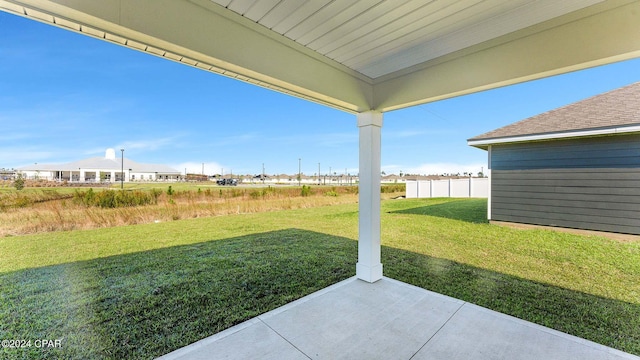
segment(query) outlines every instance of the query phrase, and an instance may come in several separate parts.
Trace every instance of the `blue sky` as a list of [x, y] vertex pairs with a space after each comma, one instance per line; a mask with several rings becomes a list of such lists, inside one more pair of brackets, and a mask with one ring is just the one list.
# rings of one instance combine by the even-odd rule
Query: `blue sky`
[[[317, 173], [320, 162], [321, 172], [358, 173], [358, 131], [354, 115], [144, 54], [129, 49], [6, 13], [0, 13], [0, 168], [10, 168], [37, 163], [63, 163], [103, 155], [106, 148], [125, 149], [125, 157], [143, 163], [162, 163], [183, 171], [200, 173], [204, 162], [205, 173], [259, 174], [264, 162], [266, 174], [297, 173], [300, 158], [303, 173], [310, 175]], [[525, 118], [640, 80], [640, 59], [610, 65], [386, 113], [382, 133], [382, 168], [387, 173], [418, 173], [423, 174], [477, 172], [486, 167], [486, 152], [466, 146], [466, 139]]]

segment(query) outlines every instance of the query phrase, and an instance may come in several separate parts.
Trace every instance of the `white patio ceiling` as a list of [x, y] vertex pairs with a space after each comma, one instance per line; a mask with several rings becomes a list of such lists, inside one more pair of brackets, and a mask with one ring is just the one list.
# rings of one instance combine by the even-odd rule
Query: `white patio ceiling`
[[313, 1], [212, 0], [217, 3], [263, 26], [360, 73], [371, 79], [375, 79], [447, 54], [538, 23], [601, 2], [600, 0], [543, 0], [539, 1], [521, 0], [504, 1], [500, 0], [416, 1], [401, 0], [389, 1], [370, 0], [336, 1], [325, 0]]
[[373, 110], [383, 112], [445, 98], [640, 56], [640, 1], [636, 0], [339, 0], [43, 0], [0, 0], [0, 9], [32, 18], [203, 69], [311, 100], [353, 113]]

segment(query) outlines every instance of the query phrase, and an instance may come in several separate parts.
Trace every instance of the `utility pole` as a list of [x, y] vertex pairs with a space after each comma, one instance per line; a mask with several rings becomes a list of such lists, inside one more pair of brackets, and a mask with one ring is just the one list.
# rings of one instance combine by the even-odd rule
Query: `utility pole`
[[301, 158], [297, 159], [299, 160], [299, 168], [298, 177], [299, 187], [301, 184]]

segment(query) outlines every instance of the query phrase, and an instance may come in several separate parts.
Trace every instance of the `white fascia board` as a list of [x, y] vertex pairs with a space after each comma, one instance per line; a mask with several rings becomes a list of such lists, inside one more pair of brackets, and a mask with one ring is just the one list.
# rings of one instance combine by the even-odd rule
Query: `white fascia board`
[[602, 136], [607, 135], [640, 132], [640, 125], [636, 125], [632, 126], [618, 127], [613, 128], [585, 130], [556, 133], [536, 134], [530, 135], [494, 138], [489, 139], [469, 140], [467, 141], [467, 145], [482, 148], [486, 148], [490, 145], [496, 144], [513, 143], [539, 141], [568, 138]]

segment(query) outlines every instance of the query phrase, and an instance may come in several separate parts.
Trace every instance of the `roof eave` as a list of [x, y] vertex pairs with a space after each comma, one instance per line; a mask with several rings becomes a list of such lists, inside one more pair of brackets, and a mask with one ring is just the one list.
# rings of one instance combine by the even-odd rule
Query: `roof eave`
[[640, 132], [640, 125], [633, 125], [628, 126], [598, 129], [588, 129], [572, 131], [523, 135], [493, 138], [479, 139], [467, 139], [467, 145], [485, 150], [487, 150], [490, 145], [511, 143], [515, 143], [539, 141], [574, 138], [612, 135], [630, 133]]

